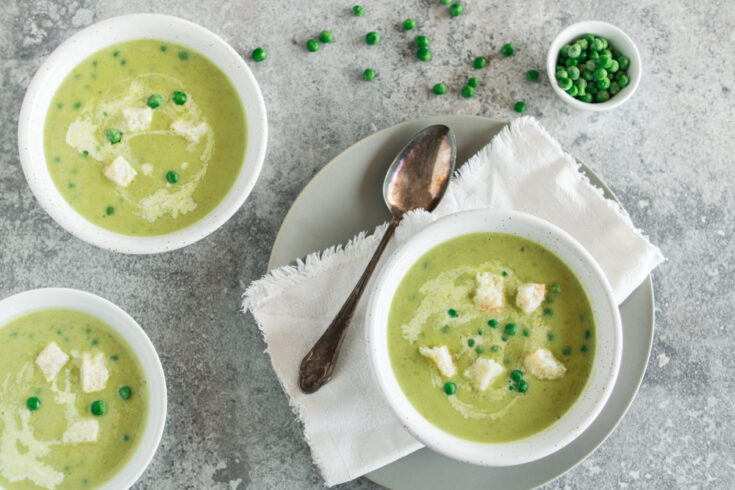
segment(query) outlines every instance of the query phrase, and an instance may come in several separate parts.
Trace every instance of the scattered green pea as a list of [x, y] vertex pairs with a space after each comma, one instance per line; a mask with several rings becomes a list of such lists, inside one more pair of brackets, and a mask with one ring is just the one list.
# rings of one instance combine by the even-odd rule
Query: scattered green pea
[[111, 128], [106, 131], [105, 135], [107, 139], [111, 144], [115, 144], [120, 142], [122, 137], [122, 134], [120, 130], [113, 128]]
[[370, 45], [374, 45], [378, 44], [380, 40], [380, 36], [377, 32], [373, 31], [367, 33], [365, 39], [367, 44]]
[[494, 352], [498, 352], [500, 348], [499, 347], [498, 345], [492, 345], [490, 348], [491, 351]]
[[468, 339], [468, 346], [470, 347], [474, 347], [475, 343], [475, 340], [473, 338], [469, 338], [471, 339]]
[[585, 330], [585, 339], [589, 339], [591, 336], [591, 331], [589, 330]]
[[555, 337], [555, 334], [552, 332], [548, 332], [547, 334], [547, 338], [549, 341], [553, 341]]
[[507, 43], [503, 45], [501, 49], [501, 53], [505, 56], [510, 56], [514, 54], [515, 50], [515, 49], [512, 43]]
[[168, 171], [166, 174], [166, 179], [168, 183], [173, 184], [177, 183], [179, 180], [179, 175], [177, 172], [173, 171]]
[[485, 351], [483, 347], [482, 346], [478, 346], [475, 350], [478, 355], [480, 355], [484, 353]]
[[494, 319], [490, 319], [488, 322], [488, 326], [489, 326], [492, 328], [497, 328], [499, 324], [498, 320]]
[[510, 378], [513, 382], [518, 383], [523, 380], [523, 372], [519, 370], [513, 370], [510, 375]]
[[565, 346], [562, 350], [562, 354], [565, 356], [567, 356], [571, 355], [572, 350], [570, 346]]
[[132, 392], [130, 387], [128, 386], [121, 386], [118, 391], [120, 398], [124, 400], [128, 400], [131, 396]]
[[429, 40], [427, 36], [423, 35], [418, 35], [414, 40], [414, 44], [418, 47], [428, 47], [429, 45]]
[[263, 48], [259, 47], [252, 51], [252, 59], [257, 62], [261, 62], [265, 60], [267, 58], [267, 54], [265, 50]]
[[187, 95], [185, 92], [181, 91], [175, 91], [172, 95], [172, 99], [176, 105], [182, 105], [186, 103], [187, 99]]
[[26, 405], [29, 410], [34, 411], [38, 410], [41, 406], [41, 402], [39, 398], [34, 396], [29, 398], [28, 398], [26, 402]]
[[311, 52], [315, 52], [319, 50], [320, 46], [318, 41], [313, 39], [309, 39], [306, 43], [307, 50]]
[[476, 57], [473, 62], [473, 67], [476, 69], [481, 69], [485, 67], [487, 63], [487, 60], [483, 57]]
[[458, 16], [462, 14], [464, 10], [463, 5], [458, 2], [454, 2], [456, 3], [451, 4], [449, 8], [450, 15], [454, 17]]
[[188, 60], [189, 56], [188, 52], [181, 50], [183, 51], [179, 51], [178, 56], [180, 60], [184, 61]]
[[522, 113], [525, 112], [526, 108], [526, 106], [525, 102], [519, 101], [517, 102], [516, 102], [514, 106], [514, 110], [518, 113]]
[[451, 382], [446, 382], [443, 387], [445, 394], [450, 395], [452, 395], [456, 393], [457, 389], [457, 387], [455, 383]]
[[404, 30], [407, 31], [412, 30], [415, 28], [416, 24], [415, 20], [411, 18], [407, 18], [409, 19], [404, 20], [403, 25]]
[[365, 8], [359, 5], [355, 5], [352, 10], [355, 16], [361, 17], [365, 15]]
[[514, 323], [507, 323], [504, 330], [506, 334], [511, 335], [515, 335], [517, 332], [517, 325]]
[[468, 85], [464, 85], [461, 90], [462, 97], [469, 98], [473, 97], [474, 93], [474, 88]]
[[428, 47], [419, 47], [416, 54], [418, 59], [422, 61], [427, 62], [431, 60], [432, 58], [432, 54]]
[[449, 325], [445, 325], [442, 329], [442, 330], [444, 333], [448, 333], [450, 331], [450, 327]]
[[587, 345], [583, 345], [580, 347], [580, 351], [584, 353], [586, 353], [588, 349]]
[[517, 390], [518, 392], [523, 393], [527, 392], [528, 388], [528, 386], [527, 382], [523, 381], [522, 381], [518, 383]]
[[105, 413], [106, 409], [106, 405], [104, 401], [102, 400], [97, 400], [91, 403], [90, 409], [91, 413], [96, 416], [101, 416]]
[[553, 311], [551, 308], [547, 307], [543, 309], [543, 315], [547, 316], [551, 316], [553, 315]]
[[559, 283], [558, 283], [555, 282], [550, 284], [550, 291], [555, 294], [560, 294], [562, 291], [561, 287]]
[[375, 73], [373, 69], [367, 68], [363, 73], [363, 79], [366, 81], [373, 81], [375, 77]]
[[447, 311], [448, 316], [452, 317], [450, 318], [454, 318], [458, 317], [458, 313], [455, 309], [451, 308]]
[[163, 102], [163, 97], [159, 94], [152, 94], [148, 97], [147, 102], [147, 104], [150, 108], [154, 109], [160, 107]]
[[526, 328], [524, 328], [522, 333], [524, 337], [529, 337], [530, 335], [530, 330]]
[[334, 38], [334, 37], [332, 32], [328, 30], [322, 30], [319, 35], [319, 40], [323, 43], [329, 43], [333, 42]]
[[110, 216], [114, 214], [115, 210], [116, 209], [112, 206], [107, 206], [105, 211], [106, 213], [106, 215]]
[[477, 87], [479, 83], [476, 77], [470, 77], [468, 80], [467, 85], [471, 86], [473, 88], [477, 88]]
[[538, 80], [539, 76], [539, 72], [536, 70], [530, 70], [526, 73], [526, 77], [528, 81], [535, 82]]
[[445, 94], [447, 90], [447, 88], [445, 84], [440, 82], [440, 83], [435, 84], [432, 89], [435, 94], [440, 95]]

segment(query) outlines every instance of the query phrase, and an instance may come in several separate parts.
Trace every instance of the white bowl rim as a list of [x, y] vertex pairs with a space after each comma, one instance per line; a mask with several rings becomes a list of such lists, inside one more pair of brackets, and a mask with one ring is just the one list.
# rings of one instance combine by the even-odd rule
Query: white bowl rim
[[[572, 237], [556, 226], [540, 218], [522, 212], [479, 209], [452, 214], [436, 220], [399, 247], [380, 269], [368, 303], [366, 337], [372, 370], [380, 389], [394, 413], [407, 431], [431, 449], [448, 457], [467, 463], [497, 467], [518, 465], [548, 456], [569, 444], [586, 430], [602, 410], [614, 387], [620, 367], [622, 352], [622, 326], [618, 308], [611, 288], [600, 267], [588, 252]], [[528, 238], [542, 245], [564, 260], [581, 281], [588, 295], [596, 321], [597, 338], [592, 371], [585, 387], [579, 397], [560, 419], [547, 428], [526, 438], [505, 443], [479, 443], [454, 436], [433, 425], [416, 410], [403, 392], [393, 372], [387, 350], [386, 323], [394, 293], [405, 273], [422, 255], [436, 246], [453, 238], [479, 231], [498, 231]], [[523, 234], [503, 230], [501, 224], [513, 221], [527, 225], [558, 242], [559, 247], [555, 248]], [[584, 272], [574, 268], [560, 252], [575, 256], [587, 268]], [[579, 276], [581, 272], [587, 274], [594, 282], [585, 282]], [[444, 238], [434, 240], [433, 236], [439, 230]], [[605, 342], [599, 334], [606, 331]], [[597, 294], [598, 302], [591, 296]], [[592, 391], [593, 383], [598, 389]]]
[[167, 394], [165, 376], [161, 363], [155, 348], [144, 330], [130, 315], [113, 303], [99, 296], [81, 290], [65, 288], [42, 288], [17, 293], [0, 300], [0, 330], [14, 320], [32, 313], [49, 309], [68, 309], [82, 312], [98, 318], [106, 323], [124, 339], [135, 353], [144, 371], [148, 387], [149, 405], [145, 429], [138, 447], [126, 464], [108, 481], [101, 486], [99, 490], [113, 490], [130, 487], [139, 479], [152, 460], [158, 448], [164, 431], [167, 411]]
[[[619, 106], [628, 100], [636, 90], [642, 76], [642, 63], [640, 53], [635, 43], [623, 30], [612, 24], [601, 21], [590, 20], [575, 23], [565, 28], [555, 37], [550, 46], [547, 55], [547, 74], [553, 90], [563, 101], [575, 108], [587, 111], [603, 111], [610, 110]], [[555, 77], [556, 61], [561, 47], [569, 41], [587, 32], [597, 35], [610, 36], [610, 31], [627, 45], [622, 49], [617, 45], [617, 49], [624, 53], [630, 60], [630, 83], [617, 94], [606, 102], [598, 103], [587, 103], [576, 99], [568, 94], [558, 86]]]
[[[193, 22], [169, 15], [143, 13], [117, 16], [99, 22], [79, 31], [60, 44], [39, 68], [27, 89], [20, 112], [18, 126], [18, 144], [21, 164], [28, 184], [40, 205], [60, 226], [78, 238], [91, 244], [111, 251], [134, 254], [149, 254], [170, 251], [189, 245], [205, 237], [220, 227], [236, 213], [253, 189], [264, 163], [268, 134], [265, 104], [258, 83], [242, 57], [225, 41], [215, 33]], [[183, 45], [203, 54], [227, 75], [239, 96], [245, 113], [247, 141], [242, 167], [231, 188], [219, 204], [205, 216], [185, 228], [167, 234], [151, 236], [133, 236], [112, 232], [89, 222], [74, 210], [59, 193], [50, 176], [45, 156], [43, 138], [45, 119], [50, 103], [60, 84], [72, 69], [89, 56], [108, 46], [137, 39], [158, 39]], [[46, 89], [53, 83], [53, 90]]]

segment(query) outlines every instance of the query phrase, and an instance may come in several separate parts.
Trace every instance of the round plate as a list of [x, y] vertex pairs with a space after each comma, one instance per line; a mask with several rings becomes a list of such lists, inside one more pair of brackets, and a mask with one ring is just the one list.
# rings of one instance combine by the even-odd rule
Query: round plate
[[[454, 130], [457, 146], [457, 161], [462, 163], [488, 143], [508, 123], [476, 116], [453, 115], [428, 117], [409, 121], [380, 131], [358, 142], [336, 157], [315, 176], [296, 199], [283, 222], [271, 252], [268, 270], [292, 263], [294, 259], [348, 240], [362, 230], [370, 230], [390, 218], [382, 199], [381, 187], [385, 172], [394, 156], [414, 134], [432, 124], [446, 124]], [[614, 429], [625, 413], [640, 386], [649, 359], [654, 327], [654, 308], [652, 283], [649, 276], [627, 299], [620, 307], [623, 329], [623, 357], [617, 383], [603, 411], [587, 430], [572, 443], [554, 454], [533, 462], [511, 467], [493, 468], [470, 465], [456, 461], [424, 448], [367, 475], [369, 479], [381, 485], [398, 490], [441, 488], [486, 489], [490, 485], [502, 489], [533, 488], [556, 478], [575, 466], [598, 447]], [[593, 184], [603, 189], [607, 197], [615, 199], [614, 195], [585, 164], [581, 168]]]

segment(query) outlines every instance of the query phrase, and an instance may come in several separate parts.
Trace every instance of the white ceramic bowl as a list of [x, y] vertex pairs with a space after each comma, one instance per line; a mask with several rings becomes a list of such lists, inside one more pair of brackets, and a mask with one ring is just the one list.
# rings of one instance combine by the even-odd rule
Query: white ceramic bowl
[[[599, 21], [584, 21], [572, 25], [564, 29], [552, 42], [547, 55], [547, 74], [554, 91], [564, 102], [578, 109], [590, 111], [603, 111], [612, 109], [622, 104], [630, 98], [637, 88], [641, 78], [642, 72], [641, 58], [638, 49], [629, 36], [619, 28], [611, 24]], [[562, 47], [579, 38], [585, 33], [590, 33], [596, 36], [604, 37], [619, 51], [629, 58], [630, 62], [627, 72], [629, 79], [629, 84], [618, 93], [605, 102], [599, 103], [586, 103], [572, 97], [559, 87], [555, 78], [557, 60]]]
[[[41, 206], [58, 224], [77, 237], [94, 245], [116, 252], [143, 254], [163, 252], [180, 248], [203, 238], [225, 223], [241, 207], [254, 185], [264, 162], [267, 139], [267, 122], [264, 102], [257, 82], [246, 64], [234, 49], [214, 33], [194, 23], [175, 17], [156, 14], [132, 14], [104, 20], [77, 33], [61, 44], [42, 65], [31, 82], [25, 96], [19, 118], [18, 142], [21, 164], [29, 185]], [[52, 99], [65, 77], [84, 59], [107, 46], [127, 41], [146, 38], [160, 39], [190, 47], [206, 56], [228, 76], [240, 97], [245, 112], [247, 128], [247, 147], [242, 168], [231, 189], [217, 207], [200, 220], [184, 229], [165, 235], [146, 237], [127, 236], [106, 230], [87, 221], [70, 206], [58, 191], [48, 171], [43, 140], [45, 117]]]
[[[368, 305], [367, 336], [369, 353], [378, 384], [394, 412], [410, 433], [433, 450], [460, 461], [487, 466], [511, 466], [536, 460], [558, 451], [583, 433], [601, 411], [613, 389], [620, 366], [622, 350], [622, 329], [618, 309], [611, 289], [599, 266], [584, 248], [570, 236], [555, 226], [543, 220], [523, 213], [477, 210], [450, 215], [435, 222], [413, 237], [392, 255], [380, 272]], [[504, 443], [480, 443], [458, 438], [434, 426], [417, 411], [403, 392], [392, 369], [389, 355], [387, 329], [389, 312], [397, 287], [407, 272], [422, 255], [434, 247], [455, 237], [476, 232], [503, 232], [526, 238], [542, 245], [556, 254], [574, 271], [585, 289], [591, 304], [596, 324], [596, 339], [593, 365], [588, 382], [577, 400], [559, 420], [539, 433], [520, 440]]]
[[15, 319], [35, 311], [53, 308], [71, 309], [91, 315], [103, 321], [112, 327], [125, 339], [137, 356], [142, 366], [148, 384], [149, 396], [149, 406], [146, 425], [141, 442], [132, 458], [112, 479], [100, 487], [100, 490], [117, 490], [131, 487], [142, 474], [152, 459], [159, 445], [163, 433], [167, 410], [167, 399], [166, 384], [162, 367], [154, 346], [138, 323], [121, 309], [112, 303], [98, 296], [80, 290], [57, 288], [48, 288], [22, 292], [0, 301], [0, 329]]

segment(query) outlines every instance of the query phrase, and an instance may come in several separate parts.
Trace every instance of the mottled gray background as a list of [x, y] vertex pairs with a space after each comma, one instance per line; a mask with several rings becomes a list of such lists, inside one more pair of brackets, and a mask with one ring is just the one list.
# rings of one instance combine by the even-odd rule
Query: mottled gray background
[[[653, 353], [640, 393], [616, 432], [584, 463], [549, 485], [553, 488], [618, 487], [693, 487], [726, 488], [735, 486], [734, 320], [735, 286], [733, 153], [735, 68], [733, 61], [735, 5], [732, 1], [689, 2], [685, 0], [617, 1], [595, 10], [584, 0], [511, 2], [466, 0], [466, 15], [452, 20], [437, 0], [364, 1], [367, 17], [352, 18], [348, 1], [232, 0], [107, 1], [3, 0], [0, 10], [0, 297], [36, 287], [61, 286], [90, 290], [119, 304], [142, 324], [159, 351], [169, 384], [169, 417], [161, 448], [136, 488], [319, 488], [324, 485], [264, 352], [264, 343], [251, 317], [238, 312], [244, 285], [264, 274], [271, 245], [290, 204], [313, 175], [336, 154], [373, 131], [420, 115], [465, 113], [512, 119], [512, 104], [519, 99], [567, 148], [592, 165], [619, 196], [635, 221], [663, 250], [669, 260], [654, 272], [657, 322]], [[205, 240], [175, 253], [148, 257], [115, 255], [80, 242], [61, 229], [41, 210], [26, 185], [19, 165], [16, 142], [17, 117], [27, 84], [46, 56], [68, 36], [98, 20], [134, 12], [158, 12], [182, 16], [215, 31], [245, 56], [259, 44], [270, 52], [267, 62], [250, 64], [262, 88], [268, 110], [270, 138], [266, 162], [256, 188], [241, 210], [225, 226]], [[523, 73], [530, 67], [543, 68], [549, 42], [562, 27], [586, 19], [606, 20], [620, 26], [636, 41], [643, 55], [644, 77], [635, 97], [622, 107], [605, 114], [575, 112], [554, 96], [545, 77], [540, 84], [525, 83]], [[435, 60], [427, 64], [417, 62], [397, 24], [410, 15], [431, 39]], [[469, 61], [478, 54], [495, 54], [509, 40], [518, 48], [513, 59], [493, 59], [490, 68], [474, 74]], [[333, 31], [338, 42], [310, 55], [303, 42], [326, 27]], [[471, 73], [481, 78], [477, 95], [468, 101], [456, 95], [459, 84]], [[361, 39], [371, 29], [384, 33], [380, 46], [367, 47]], [[439, 79], [450, 83], [450, 94], [433, 97], [428, 90]], [[379, 78], [369, 85], [358, 78], [367, 65], [376, 69]], [[361, 478], [344, 488], [375, 488], [373, 483]]]

